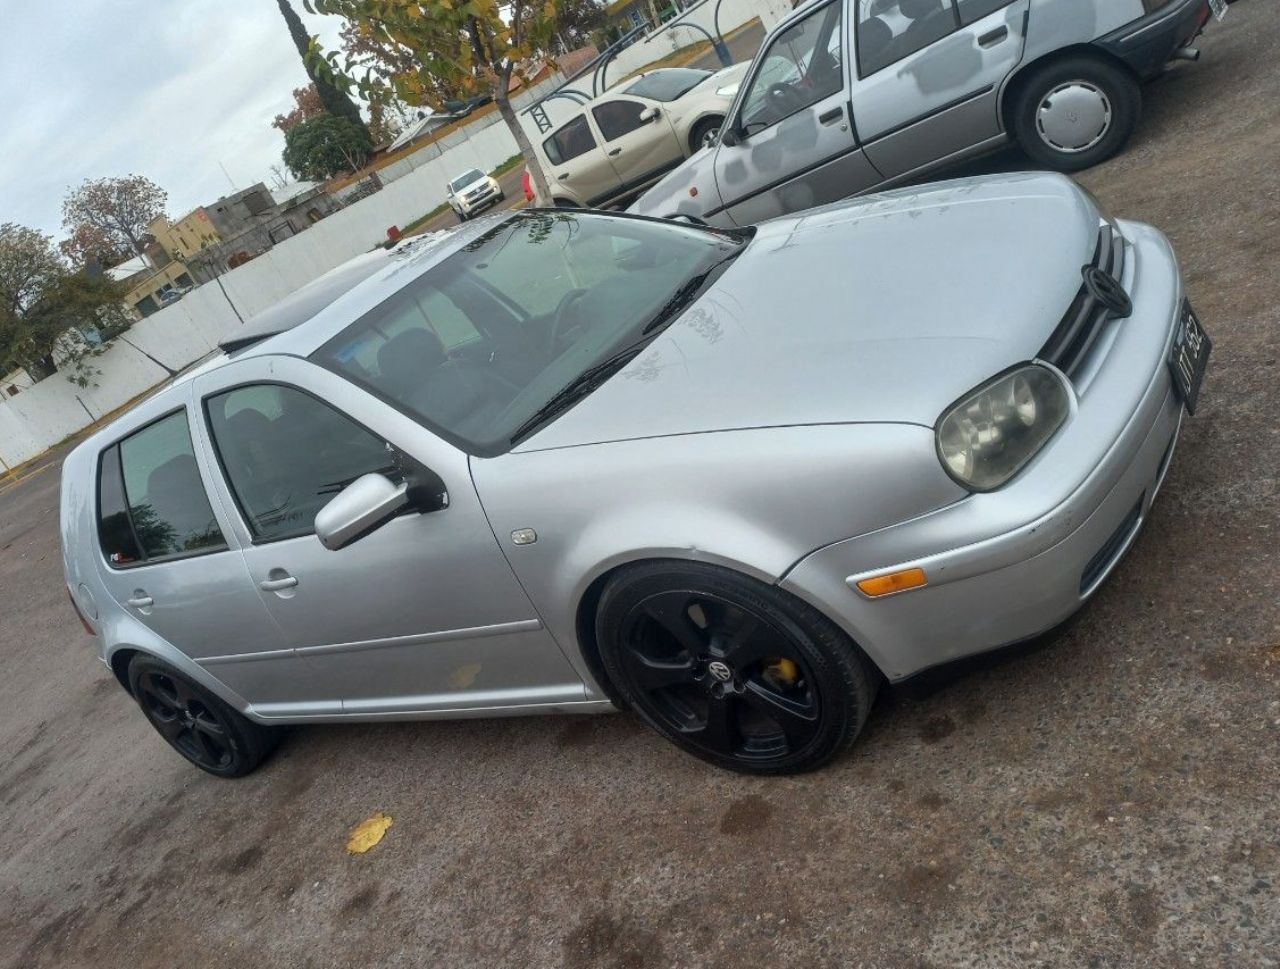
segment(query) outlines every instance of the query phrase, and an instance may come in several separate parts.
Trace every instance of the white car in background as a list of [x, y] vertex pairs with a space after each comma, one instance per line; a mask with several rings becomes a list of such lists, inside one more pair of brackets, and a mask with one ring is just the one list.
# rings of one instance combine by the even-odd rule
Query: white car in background
[[607, 93], [581, 106], [581, 110], [536, 146], [547, 174], [554, 205], [600, 207], [620, 204], [632, 198], [703, 147], [716, 143], [721, 125], [748, 65], [743, 63], [714, 72], [685, 68], [657, 69], [622, 82]]
[[461, 221], [465, 221], [484, 209], [505, 200], [505, 194], [496, 179], [476, 169], [472, 169], [451, 180], [446, 187], [447, 202]]

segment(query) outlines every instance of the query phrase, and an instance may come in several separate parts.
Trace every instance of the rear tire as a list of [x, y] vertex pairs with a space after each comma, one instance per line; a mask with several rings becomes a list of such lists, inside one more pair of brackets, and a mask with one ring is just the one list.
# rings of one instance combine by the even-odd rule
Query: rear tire
[[1072, 172], [1083, 170], [1113, 157], [1121, 151], [1136, 128], [1141, 111], [1141, 91], [1136, 78], [1125, 69], [1098, 57], [1081, 54], [1058, 59], [1034, 70], [1020, 83], [1012, 105], [1011, 123], [1016, 141], [1033, 160], [1055, 171]]
[[130, 689], [148, 721], [166, 742], [189, 762], [215, 776], [226, 778], [241, 777], [253, 771], [278, 743], [279, 731], [252, 722], [210, 692], [167, 663], [145, 654], [138, 654], [130, 663], [128, 673]]
[[852, 743], [866, 722], [880, 677], [840, 629], [811, 607], [779, 589], [712, 565], [667, 561], [630, 566], [617, 573], [604, 588], [597, 611], [596, 632], [602, 664], [622, 701], [667, 739], [703, 760], [740, 773], [768, 775], [797, 773], [823, 766]]

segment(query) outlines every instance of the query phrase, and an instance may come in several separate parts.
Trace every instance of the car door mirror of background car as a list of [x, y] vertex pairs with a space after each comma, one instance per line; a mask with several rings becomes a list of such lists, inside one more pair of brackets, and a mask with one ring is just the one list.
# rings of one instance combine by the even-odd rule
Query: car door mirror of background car
[[657, 119], [660, 115], [660, 109], [654, 106], [650, 106], [642, 111], [638, 116], [640, 121], [644, 123], [648, 123]]
[[410, 503], [408, 482], [395, 483], [382, 474], [370, 473], [357, 478], [324, 506], [317, 514], [315, 520], [315, 531], [322, 544], [330, 550], [339, 550], [376, 530], [388, 522]]

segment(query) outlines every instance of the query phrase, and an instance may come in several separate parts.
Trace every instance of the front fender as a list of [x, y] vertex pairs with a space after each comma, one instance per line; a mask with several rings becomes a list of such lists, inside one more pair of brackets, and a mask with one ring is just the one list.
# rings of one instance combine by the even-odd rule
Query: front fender
[[[796, 562], [817, 548], [894, 524], [960, 500], [966, 495], [941, 471], [935, 455], [932, 429], [907, 424], [853, 424], [746, 429], [521, 452], [472, 461], [473, 477], [490, 523], [511, 565], [546, 626], [576, 663], [582, 660], [576, 621], [581, 600], [596, 579], [623, 564], [661, 558], [708, 562], [775, 584]], [[515, 546], [510, 535], [518, 529], [534, 529], [537, 541]], [[591, 681], [585, 662], [579, 669]]]

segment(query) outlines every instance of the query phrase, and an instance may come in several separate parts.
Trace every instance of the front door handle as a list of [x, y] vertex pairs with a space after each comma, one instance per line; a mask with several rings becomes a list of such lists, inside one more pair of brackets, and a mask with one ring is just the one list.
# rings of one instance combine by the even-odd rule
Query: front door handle
[[298, 578], [287, 575], [286, 576], [264, 580], [259, 584], [259, 588], [263, 591], [270, 592], [277, 592], [297, 587], [298, 583]]
[[557, 175], [557, 179], [561, 181], [567, 181], [570, 177], [571, 173], [562, 173]]
[[616, 156], [621, 153], [622, 149], [620, 148], [616, 148], [611, 150], [607, 154], [611, 157]]
[[839, 106], [818, 116], [818, 122], [824, 125], [828, 125], [842, 118], [843, 116], [843, 108]]
[[154, 598], [140, 591], [127, 600], [127, 604], [132, 607], [141, 609], [150, 607], [154, 605]]
[[977, 41], [978, 45], [982, 47], [990, 47], [1005, 40], [1009, 35], [1009, 30], [1007, 26], [1001, 26], [979, 37]]

